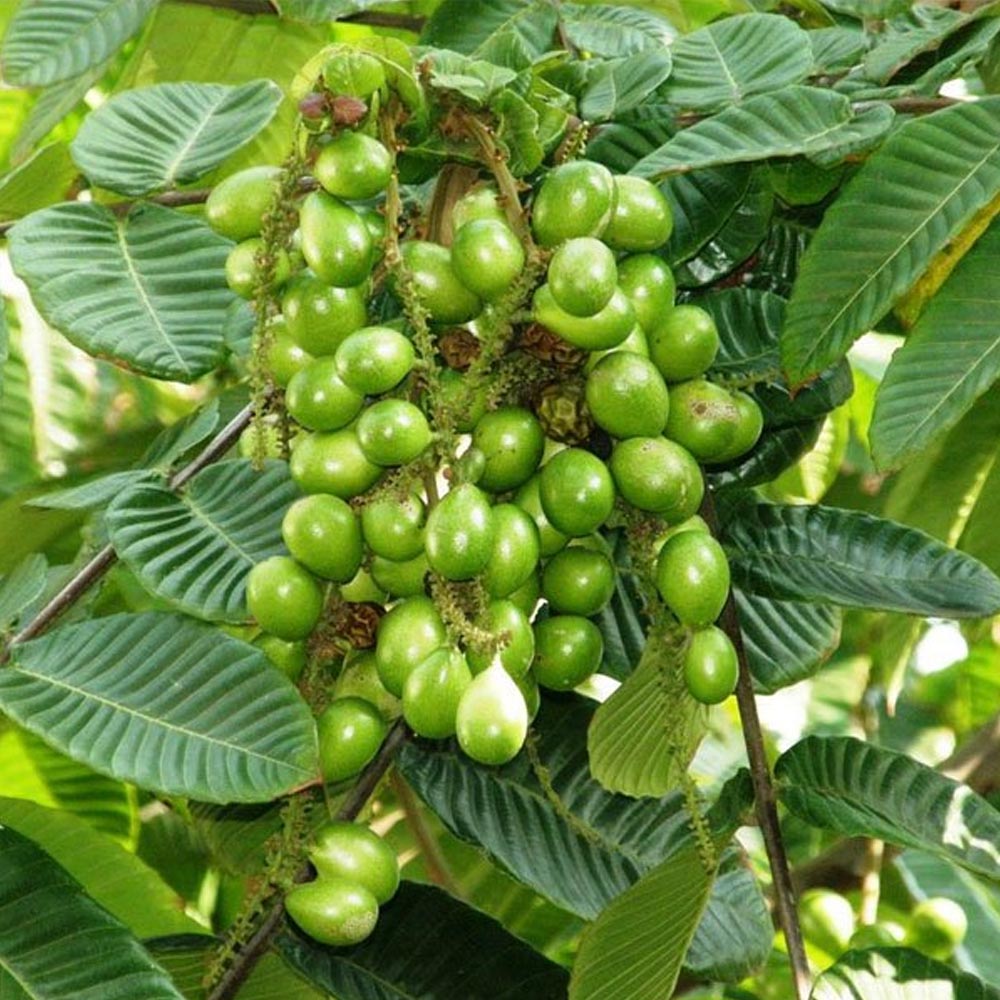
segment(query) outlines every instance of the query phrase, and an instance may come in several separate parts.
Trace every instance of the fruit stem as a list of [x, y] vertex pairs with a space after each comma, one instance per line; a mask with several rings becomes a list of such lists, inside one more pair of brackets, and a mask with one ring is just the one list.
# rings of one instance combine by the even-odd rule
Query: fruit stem
[[[785, 938], [791, 968], [796, 1000], [805, 1000], [810, 990], [810, 973], [796, 907], [795, 893], [777, 811], [776, 794], [767, 758], [763, 733], [756, 705], [752, 680], [736, 603], [731, 589], [718, 623], [732, 641], [738, 657], [739, 671], [736, 695], [755, 797], [756, 812], [771, 871], [775, 904], [779, 924]], [[719, 523], [711, 489], [706, 489], [700, 513], [715, 537], [719, 537]]]

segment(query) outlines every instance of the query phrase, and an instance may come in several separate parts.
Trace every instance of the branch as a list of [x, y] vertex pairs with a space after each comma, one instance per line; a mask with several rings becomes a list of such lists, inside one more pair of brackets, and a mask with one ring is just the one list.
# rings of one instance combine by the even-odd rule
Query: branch
[[[739, 675], [736, 694], [754, 790], [756, 811], [770, 866], [778, 921], [785, 937], [793, 978], [796, 1000], [805, 1000], [810, 991], [810, 975], [795, 903], [795, 894], [777, 812], [776, 797], [768, 762], [738, 613], [731, 590], [719, 622], [734, 645], [739, 660]], [[711, 490], [707, 488], [700, 513], [715, 536], [719, 534], [719, 525]]]
[[[231, 1000], [267, 952], [281, 928], [284, 911], [283, 899], [279, 898], [265, 915], [259, 928], [236, 956], [234, 962], [208, 995], [208, 1000]], [[405, 724], [401, 718], [392, 727], [376, 755], [360, 774], [357, 781], [345, 798], [335, 818], [350, 822], [356, 818], [387, 772], [397, 752], [411, 736]], [[312, 872], [306, 864], [296, 875], [296, 882], [306, 882]]]

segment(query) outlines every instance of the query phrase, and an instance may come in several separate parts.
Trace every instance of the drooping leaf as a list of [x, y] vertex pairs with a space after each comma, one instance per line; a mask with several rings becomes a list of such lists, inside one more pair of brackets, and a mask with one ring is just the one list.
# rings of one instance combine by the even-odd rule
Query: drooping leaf
[[0, 826], [0, 907], [6, 916], [0, 928], [0, 988], [7, 997], [34, 1000], [97, 1000], [117, 996], [141, 996], [147, 1000], [183, 1000], [167, 976], [125, 927], [86, 895], [77, 882], [32, 841], [11, 829]]
[[996, 328], [995, 276], [1000, 258], [1000, 226], [992, 225], [966, 255], [930, 303], [906, 341], [892, 358], [877, 395], [870, 433], [873, 456], [881, 469], [895, 468], [921, 451], [932, 439], [958, 422], [977, 398], [1000, 377], [1000, 336]]
[[677, 35], [676, 28], [653, 12], [631, 7], [616, 6], [608, 4], [584, 4], [562, 3], [558, 9], [567, 38], [577, 49], [610, 59], [633, 55], [644, 50], [665, 48], [673, 42]]
[[851, 737], [811, 737], [804, 739], [784, 753], [774, 765], [781, 800], [788, 809], [807, 822], [850, 836], [869, 836], [939, 855], [969, 870], [995, 880], [1000, 879], [1000, 813], [974, 791], [905, 755]]
[[10, 666], [0, 672], [0, 707], [19, 723], [70, 756], [106, 774], [150, 790], [216, 802], [265, 801], [314, 778], [317, 772], [315, 728], [309, 711], [293, 687], [259, 650], [209, 627], [172, 614], [114, 615], [65, 627], [14, 648]]
[[914, 10], [913, 16], [919, 23], [908, 20], [903, 23], [902, 30], [889, 30], [867, 53], [863, 61], [864, 72], [867, 78], [881, 84], [885, 84], [912, 61], [923, 54], [938, 49], [952, 33], [958, 30], [969, 21], [969, 16], [957, 10], [941, 9], [922, 4]]
[[841, 26], [821, 28], [807, 33], [813, 52], [814, 69], [816, 73], [829, 74], [846, 71], [855, 66], [861, 61], [869, 45], [869, 35], [858, 27]]
[[[191, 382], [221, 362], [224, 352], [222, 325], [234, 296], [225, 283], [224, 265], [231, 243], [215, 234], [199, 219], [149, 203], [121, 217], [96, 204], [70, 203], [39, 211], [16, 224], [7, 236], [14, 269], [29, 287], [35, 304], [46, 320], [80, 348], [155, 377]], [[78, 265], [86, 259], [86, 270]]]
[[850, 101], [843, 95], [813, 87], [793, 86], [776, 92], [757, 96], [680, 131], [664, 145], [637, 163], [630, 172], [639, 176], [653, 178], [719, 165], [802, 155], [812, 157], [847, 147], [870, 145], [888, 130], [894, 114], [886, 105], [878, 105], [855, 115]]
[[5, 221], [21, 217], [65, 199], [78, 172], [71, 159], [67, 145], [62, 142], [54, 142], [43, 147], [13, 170], [0, 178], [0, 220]]
[[73, 159], [93, 183], [126, 195], [139, 196], [193, 181], [205, 175], [261, 131], [273, 117], [283, 97], [280, 87], [268, 80], [259, 80], [237, 87], [192, 83], [161, 84], [119, 94], [87, 117], [72, 144]]
[[780, 599], [813, 601], [939, 617], [979, 617], [994, 614], [1000, 606], [1000, 580], [981, 563], [917, 530], [860, 512], [823, 507], [751, 504], [742, 505], [723, 530], [734, 583], [749, 593]]
[[138, 31], [159, 0], [24, 0], [11, 22], [0, 48], [0, 65], [7, 82], [19, 86], [42, 86], [74, 77], [103, 62], [117, 51], [122, 44]]
[[[584, 932], [574, 967], [569, 994], [570, 1000], [608, 1000], [626, 996], [633, 1000], [659, 1000], [672, 994], [692, 937], [706, 905], [715, 872], [708, 872], [696, 849], [689, 849], [667, 860], [614, 900]], [[669, 919], [664, 919], [664, 905], [669, 905]]]
[[674, 227], [665, 250], [666, 257], [673, 263], [684, 261], [698, 253], [712, 237], [716, 235], [746, 194], [750, 180], [750, 169], [745, 165], [737, 164], [728, 166], [672, 175], [663, 182], [661, 188], [671, 205]]
[[43, 555], [35, 553], [21, 561], [9, 574], [0, 578], [0, 633], [16, 620], [18, 615], [41, 595], [46, 583], [47, 562]]
[[635, 163], [668, 140], [674, 132], [669, 109], [660, 105], [651, 105], [647, 103], [632, 110], [619, 120], [599, 126], [586, 149], [587, 157], [602, 163], [617, 172], [628, 172]]
[[1000, 192], [1000, 98], [985, 98], [904, 123], [869, 159], [826, 214], [802, 260], [783, 335], [783, 363], [792, 383], [799, 384], [843, 355], [856, 338], [873, 327], [920, 275], [953, 235], [963, 229], [975, 213]]
[[147, 470], [132, 469], [108, 474], [80, 485], [50, 492], [44, 493], [28, 501], [28, 506], [50, 509], [73, 510], [89, 510], [101, 508], [131, 487], [141, 484], [153, 485], [159, 480], [156, 474]]
[[290, 965], [320, 989], [343, 1000], [386, 1000], [433, 995], [441, 1000], [521, 1000], [528, 997], [565, 998], [568, 973], [509, 934], [493, 920], [447, 895], [436, 887], [404, 882], [395, 898], [382, 908], [375, 931], [364, 943], [349, 949], [325, 947], [300, 934], [287, 933], [278, 939], [277, 949]]
[[813, 65], [809, 35], [788, 17], [770, 14], [754, 14], [723, 19], [676, 40], [672, 47], [674, 70], [664, 89], [666, 99], [679, 107], [704, 112], [711, 112], [742, 101], [749, 97], [799, 83], [809, 75]]
[[587, 87], [580, 99], [580, 111], [582, 116], [593, 121], [608, 120], [637, 106], [657, 87], [667, 78], [671, 70], [670, 49], [649, 49], [630, 56], [605, 62], [590, 75]]
[[796, 462], [814, 446], [822, 428], [823, 421], [818, 419], [810, 422], [803, 422], [772, 430], [762, 436], [755, 448], [745, 456], [727, 467], [721, 467], [706, 474], [706, 481], [716, 491], [750, 488], [768, 483]]
[[138, 483], [119, 493], [108, 508], [105, 519], [111, 542], [118, 554], [146, 588], [187, 613], [210, 620], [238, 622], [246, 619], [246, 577], [257, 562], [284, 552], [281, 536], [281, 520], [299, 492], [290, 479], [287, 463], [270, 459], [259, 473], [249, 460], [233, 460], [209, 466], [195, 477], [180, 495], [157, 483]]

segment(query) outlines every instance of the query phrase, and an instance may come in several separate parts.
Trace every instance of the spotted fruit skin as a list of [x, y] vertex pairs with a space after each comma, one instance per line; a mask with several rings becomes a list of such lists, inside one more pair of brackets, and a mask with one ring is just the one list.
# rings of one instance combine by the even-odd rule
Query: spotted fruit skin
[[283, 900], [288, 914], [304, 933], [321, 944], [338, 947], [354, 946], [369, 937], [375, 928], [378, 918], [378, 903], [374, 896], [360, 884], [342, 879], [320, 879], [293, 887]]
[[340, 878], [360, 885], [372, 893], [379, 905], [386, 903], [395, 895], [400, 882], [399, 865], [395, 853], [384, 840], [366, 826], [354, 822], [334, 821], [323, 825], [317, 832], [309, 852], [310, 859], [320, 876], [327, 879]]

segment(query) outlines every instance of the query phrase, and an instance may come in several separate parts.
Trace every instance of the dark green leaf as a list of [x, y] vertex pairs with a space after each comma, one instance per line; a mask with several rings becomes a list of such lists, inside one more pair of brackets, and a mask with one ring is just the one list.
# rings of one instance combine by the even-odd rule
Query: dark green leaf
[[91, 510], [103, 507], [129, 488], [141, 484], [153, 485], [160, 479], [155, 473], [145, 470], [132, 469], [108, 474], [74, 487], [70, 487], [42, 494], [29, 500], [27, 506], [49, 509], [74, 510]]
[[808, 31], [807, 36], [812, 47], [815, 72], [828, 74], [846, 71], [860, 62], [868, 48], [869, 38], [860, 28], [840, 26]]
[[667, 78], [671, 69], [670, 49], [650, 49], [624, 58], [605, 62], [588, 77], [588, 85], [580, 100], [580, 111], [582, 116], [593, 121], [604, 121], [615, 117], [636, 107], [657, 87]]
[[588, 158], [604, 164], [616, 172], [628, 172], [634, 164], [664, 143], [674, 132], [670, 110], [660, 105], [643, 104], [625, 115], [618, 121], [599, 126], [587, 146], [586, 153]]
[[673, 213], [674, 227], [664, 252], [668, 260], [675, 264], [693, 257], [717, 234], [747, 193], [751, 175], [751, 169], [743, 163], [670, 176], [661, 184], [661, 189], [670, 203]]
[[718, 467], [706, 474], [706, 479], [713, 489], [720, 490], [758, 486], [771, 481], [787, 468], [793, 465], [815, 445], [823, 424], [822, 419], [811, 422], [798, 423], [770, 431], [764, 435], [749, 454], [728, 467]]
[[40, 596], [45, 587], [47, 566], [45, 556], [35, 553], [25, 558], [8, 574], [0, 578], [0, 632], [15, 621], [20, 613]]

